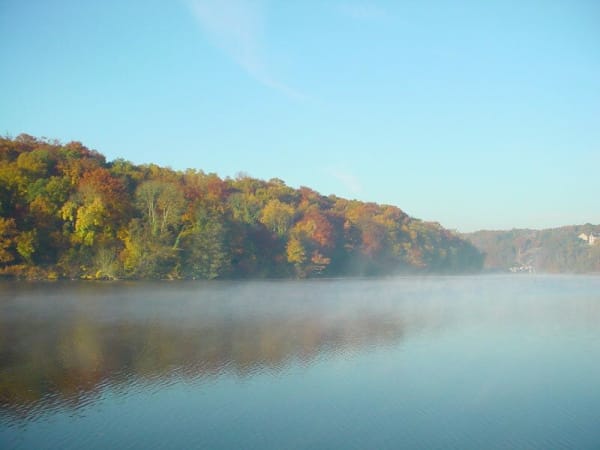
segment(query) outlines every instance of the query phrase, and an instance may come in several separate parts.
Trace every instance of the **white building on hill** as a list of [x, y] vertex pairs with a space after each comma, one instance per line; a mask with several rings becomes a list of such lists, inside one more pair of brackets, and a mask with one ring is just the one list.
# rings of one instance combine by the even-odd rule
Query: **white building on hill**
[[590, 245], [600, 244], [600, 235], [594, 233], [590, 233], [589, 235], [585, 233], [582, 233], [577, 237], [587, 242]]

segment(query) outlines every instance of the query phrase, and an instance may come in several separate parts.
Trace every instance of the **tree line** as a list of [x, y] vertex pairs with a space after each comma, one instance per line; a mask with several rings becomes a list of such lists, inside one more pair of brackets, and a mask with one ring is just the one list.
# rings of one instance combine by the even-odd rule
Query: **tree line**
[[556, 228], [539, 230], [525, 229], [501, 230], [495, 231], [485, 230], [464, 234], [463, 237], [473, 243], [481, 252], [485, 254], [484, 269], [492, 271], [506, 271], [510, 268], [525, 265], [531, 266], [536, 272], [551, 273], [583, 273], [600, 272], [600, 244], [592, 245], [578, 237], [582, 234], [589, 235], [600, 235], [600, 225], [585, 224], [567, 226]]
[[266, 277], [364, 276], [422, 272], [462, 272], [480, 270], [484, 257], [472, 244], [437, 224], [412, 218], [397, 207], [322, 195], [307, 187], [293, 188], [276, 178], [266, 181], [243, 175], [223, 179], [215, 174], [192, 169], [179, 171], [152, 164], [137, 165], [122, 159], [107, 162], [103, 155], [77, 142], [63, 143], [22, 134], [15, 138], [0, 138], [0, 275], [19, 278], [120, 279], [196, 279]]

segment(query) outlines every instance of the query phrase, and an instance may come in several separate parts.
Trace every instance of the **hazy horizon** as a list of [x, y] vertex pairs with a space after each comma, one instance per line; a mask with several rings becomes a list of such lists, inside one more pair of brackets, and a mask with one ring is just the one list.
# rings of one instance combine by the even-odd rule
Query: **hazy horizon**
[[66, 0], [30, 4], [9, 0], [0, 4], [0, 47], [7, 56], [7, 70], [0, 72], [0, 133], [14, 136], [23, 133], [66, 141], [75, 140], [106, 155], [107, 159], [123, 158], [136, 163], [154, 163], [176, 169], [194, 168], [231, 178], [241, 171], [259, 179], [280, 178], [292, 187], [307, 186], [327, 195], [395, 205], [414, 217], [463, 232], [520, 228], [540, 229], [600, 222], [600, 212], [595, 208], [594, 193], [600, 191], [600, 126], [600, 51], [600, 4], [591, 0], [547, 2], [431, 2], [426, 5], [386, 1], [279, 2], [263, 0], [200, 0], [84, 3]]

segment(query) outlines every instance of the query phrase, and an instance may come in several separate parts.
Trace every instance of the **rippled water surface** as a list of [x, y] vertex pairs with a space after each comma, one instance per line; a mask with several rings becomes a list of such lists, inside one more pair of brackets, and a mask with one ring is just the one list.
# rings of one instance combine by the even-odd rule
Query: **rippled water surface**
[[557, 449], [600, 449], [600, 277], [484, 276], [368, 280], [178, 283], [104, 283], [0, 284], [0, 448], [177, 448], [286, 449], [290, 448]]

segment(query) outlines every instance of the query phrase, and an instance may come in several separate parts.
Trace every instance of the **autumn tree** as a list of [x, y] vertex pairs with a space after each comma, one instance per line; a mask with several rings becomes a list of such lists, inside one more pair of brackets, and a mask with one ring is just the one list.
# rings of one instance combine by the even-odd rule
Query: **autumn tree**
[[138, 207], [142, 212], [151, 233], [153, 237], [163, 236], [170, 231], [175, 231], [181, 222], [181, 215], [184, 205], [183, 192], [173, 183], [156, 180], [151, 180], [143, 183], [139, 186], [136, 192], [136, 203]]
[[15, 256], [13, 248], [15, 242], [14, 241], [17, 231], [14, 219], [0, 217], [0, 264], [6, 265], [15, 259]]
[[303, 277], [322, 273], [332, 261], [329, 255], [334, 246], [333, 231], [333, 227], [327, 218], [315, 209], [313, 209], [306, 214], [301, 220], [297, 222], [291, 230], [291, 235], [286, 250], [288, 262], [293, 264], [296, 270], [298, 276]]
[[171, 182], [159, 180], [148, 180], [139, 185], [135, 193], [136, 205], [141, 213], [142, 219], [136, 218], [131, 221], [126, 231], [122, 232], [122, 238], [125, 248], [122, 255], [126, 272], [133, 276], [152, 278], [163, 278], [176, 276], [174, 270], [177, 264], [177, 239], [181, 229], [184, 201], [183, 194], [176, 184]]
[[235, 221], [251, 225], [257, 224], [261, 215], [261, 208], [262, 202], [257, 197], [250, 193], [244, 192], [236, 192], [228, 197], [228, 207], [231, 212], [232, 217]]
[[286, 235], [291, 224], [295, 213], [294, 208], [290, 205], [283, 203], [277, 199], [271, 199], [262, 210], [260, 216], [260, 222], [266, 226], [269, 230], [277, 235], [277, 236], [282, 237]]
[[[78, 142], [62, 143], [21, 134], [16, 138], [0, 138], [0, 275], [82, 278], [193, 278], [319, 276], [392, 273], [407, 270], [420, 271], [473, 270], [481, 265], [482, 257], [473, 245], [438, 225], [413, 219], [396, 207], [325, 196], [307, 187], [291, 188], [280, 179], [258, 180], [246, 175], [223, 179], [216, 175], [197, 170], [178, 171], [153, 164], [137, 165], [121, 159], [109, 162], [99, 153]], [[581, 251], [576, 242], [568, 250], [569, 260], [579, 267], [596, 254]], [[540, 254], [553, 267], [561, 267], [550, 255]]]
[[200, 279], [211, 279], [226, 276], [231, 268], [231, 259], [228, 244], [228, 238], [227, 221], [215, 212], [199, 207], [194, 212], [189, 224], [181, 234], [180, 246], [183, 262], [181, 272], [187, 278]]

